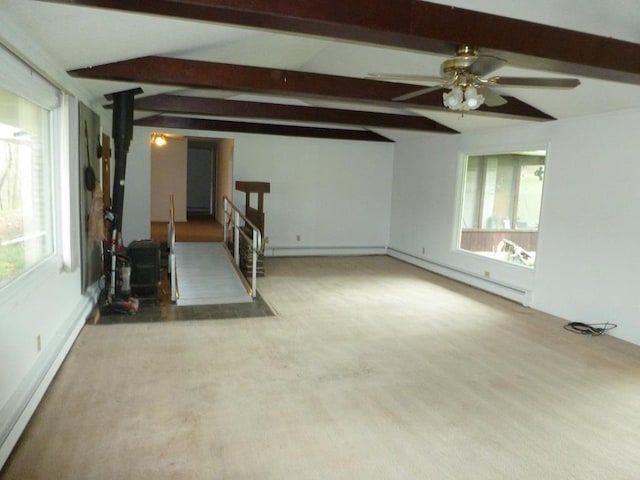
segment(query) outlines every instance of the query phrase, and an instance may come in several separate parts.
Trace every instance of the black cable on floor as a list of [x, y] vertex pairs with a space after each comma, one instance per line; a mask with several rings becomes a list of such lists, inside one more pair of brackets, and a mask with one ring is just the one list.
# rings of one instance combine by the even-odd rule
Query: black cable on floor
[[617, 327], [617, 325], [608, 322], [604, 323], [587, 324], [579, 322], [572, 322], [565, 325], [564, 328], [569, 331], [580, 334], [584, 335], [597, 336], [601, 335], [612, 329]]

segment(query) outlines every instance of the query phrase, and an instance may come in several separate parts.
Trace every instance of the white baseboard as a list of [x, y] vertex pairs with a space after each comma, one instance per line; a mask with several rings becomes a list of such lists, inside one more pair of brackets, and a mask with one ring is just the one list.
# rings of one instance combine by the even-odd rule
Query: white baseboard
[[97, 293], [92, 290], [85, 294], [72, 313], [38, 357], [37, 361], [22, 381], [19, 386], [0, 411], [0, 469], [6, 461], [29, 421], [85, 323], [86, 319], [96, 302]]
[[347, 247], [341, 246], [329, 247], [325, 246], [319, 247], [271, 246], [265, 247], [265, 256], [277, 257], [296, 256], [337, 256], [360, 255], [387, 255], [387, 246], [367, 246]]
[[497, 281], [484, 278], [479, 275], [435, 262], [422, 258], [392, 248], [388, 248], [388, 255], [392, 257], [438, 274], [472, 286], [477, 288], [514, 301], [525, 306], [529, 306], [530, 302], [530, 292], [519, 287], [505, 284]]

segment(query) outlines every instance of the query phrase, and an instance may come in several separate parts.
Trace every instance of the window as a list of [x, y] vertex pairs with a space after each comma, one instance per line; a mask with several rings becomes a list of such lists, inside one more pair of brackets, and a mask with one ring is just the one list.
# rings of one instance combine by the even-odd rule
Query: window
[[0, 286], [24, 270], [29, 268], [53, 252], [52, 224], [49, 162], [49, 133], [50, 127], [49, 112], [28, 101], [0, 88]]
[[481, 255], [530, 267], [535, 265], [536, 248], [544, 179], [546, 151], [526, 152], [467, 156], [463, 196], [459, 248]]
[[54, 110], [58, 106], [59, 92], [7, 51], [0, 47], [0, 59], [5, 67], [0, 74], [0, 288], [5, 286], [21, 274], [54, 253], [54, 204], [52, 169], [52, 147], [51, 136]]

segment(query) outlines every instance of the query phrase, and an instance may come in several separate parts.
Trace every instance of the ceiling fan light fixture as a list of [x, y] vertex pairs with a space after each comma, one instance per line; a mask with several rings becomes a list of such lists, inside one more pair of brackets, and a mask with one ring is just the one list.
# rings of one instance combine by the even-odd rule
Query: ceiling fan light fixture
[[443, 93], [443, 103], [445, 108], [459, 112], [470, 111], [478, 109], [483, 105], [490, 108], [503, 106], [507, 103], [507, 99], [491, 89], [494, 87], [574, 88], [580, 85], [580, 80], [575, 78], [510, 77], [494, 76], [486, 78], [491, 73], [496, 71], [507, 64], [507, 60], [488, 54], [480, 55], [477, 48], [472, 46], [463, 44], [457, 48], [456, 55], [442, 62], [440, 68], [440, 77], [420, 75], [394, 74], [369, 74], [378, 78], [394, 80], [412, 81], [417, 80], [431, 83], [437, 81], [436, 85], [412, 91], [392, 98], [393, 101], [406, 101], [442, 89], [446, 89]]
[[478, 108], [483, 104], [485, 100], [484, 96], [478, 93], [477, 88], [472, 85], [466, 86], [464, 89], [460, 86], [456, 85], [448, 92], [443, 93], [443, 100], [444, 106], [455, 111], [463, 111], [474, 110]]

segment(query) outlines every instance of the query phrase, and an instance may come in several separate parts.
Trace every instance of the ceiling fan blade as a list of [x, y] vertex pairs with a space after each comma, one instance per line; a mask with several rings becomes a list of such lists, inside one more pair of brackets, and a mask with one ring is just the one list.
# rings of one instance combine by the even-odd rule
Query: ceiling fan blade
[[403, 101], [411, 99], [443, 88], [442, 84], [441, 85], [434, 86], [421, 89], [399, 96], [392, 99], [394, 101]]
[[368, 77], [379, 79], [388, 80], [398, 80], [413, 81], [436, 82], [442, 82], [444, 79], [438, 76], [429, 76], [414, 74], [403, 74], [381, 73], [369, 73]]
[[507, 103], [506, 99], [488, 88], [479, 88], [479, 93], [483, 95], [485, 99], [485, 104], [489, 107], [496, 107], [501, 106]]
[[574, 88], [580, 85], [580, 80], [572, 78], [548, 78], [526, 77], [494, 77], [488, 80], [490, 84], [508, 87], [531, 87], [554, 88]]
[[468, 69], [468, 72], [474, 75], [479, 76], [485, 76], [501, 67], [507, 63], [506, 61], [496, 57], [490, 56], [479, 56], [471, 65]]

